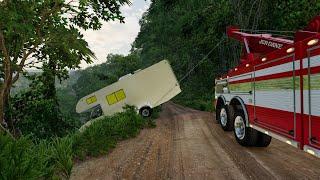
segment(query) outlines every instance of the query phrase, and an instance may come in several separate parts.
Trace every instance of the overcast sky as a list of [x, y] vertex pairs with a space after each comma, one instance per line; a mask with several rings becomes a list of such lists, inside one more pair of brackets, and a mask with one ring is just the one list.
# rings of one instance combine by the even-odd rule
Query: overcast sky
[[126, 55], [128, 54], [131, 48], [131, 44], [135, 39], [139, 31], [140, 31], [139, 20], [144, 12], [148, 9], [150, 4], [150, 0], [131, 0], [132, 4], [131, 6], [122, 6], [121, 11], [126, 20], [124, 24], [117, 22], [110, 22], [104, 23], [101, 29], [97, 31], [87, 31], [83, 32], [85, 38], [89, 45], [91, 49], [95, 54], [97, 58], [94, 63], [89, 65], [83, 62], [80, 67], [84, 68], [95, 64], [99, 64], [105, 62], [108, 54], [113, 53], [121, 54]]

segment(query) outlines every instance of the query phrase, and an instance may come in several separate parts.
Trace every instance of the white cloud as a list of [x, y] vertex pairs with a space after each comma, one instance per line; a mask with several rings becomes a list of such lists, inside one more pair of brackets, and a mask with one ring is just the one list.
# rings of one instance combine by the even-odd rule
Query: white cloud
[[[131, 1], [133, 5], [129, 6], [127, 5], [122, 7], [121, 10], [125, 18], [125, 25], [118, 22], [105, 22], [100, 30], [96, 31], [83, 31], [84, 36], [88, 43], [91, 49], [95, 54], [97, 58], [93, 64], [99, 64], [105, 62], [106, 58], [109, 53], [114, 53], [126, 55], [128, 54], [131, 48], [131, 44], [135, 39], [140, 29], [139, 23], [139, 19], [141, 18], [143, 13], [147, 10], [150, 4], [150, 0], [145, 1], [143, 0], [134, 0], [136, 1]], [[82, 69], [83, 68], [90, 66], [85, 63], [81, 64]]]

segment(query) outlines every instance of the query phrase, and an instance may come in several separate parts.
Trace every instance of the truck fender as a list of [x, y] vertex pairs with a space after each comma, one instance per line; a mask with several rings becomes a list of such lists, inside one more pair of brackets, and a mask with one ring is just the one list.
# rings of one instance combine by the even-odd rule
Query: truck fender
[[[218, 96], [216, 99], [216, 103], [217, 103], [220, 98], [223, 102], [225, 106], [226, 104], [227, 106], [227, 102], [224, 96], [222, 95]], [[217, 105], [218, 104], [216, 104], [216, 105]]]
[[229, 106], [230, 105], [231, 105], [235, 102], [239, 102], [240, 105], [242, 110], [244, 111], [245, 118], [246, 122], [246, 126], [249, 127], [249, 121], [248, 112], [245, 104], [241, 97], [237, 96], [236, 96], [234, 97], [230, 100]]

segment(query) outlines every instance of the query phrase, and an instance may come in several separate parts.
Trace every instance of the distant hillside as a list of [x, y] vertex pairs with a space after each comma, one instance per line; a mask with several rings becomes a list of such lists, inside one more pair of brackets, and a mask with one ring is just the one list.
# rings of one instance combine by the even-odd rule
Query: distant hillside
[[[25, 76], [21, 74], [19, 79], [18, 80], [14, 85], [11, 91], [11, 94], [16, 94], [21, 91], [28, 88], [30, 82], [29, 81]], [[26, 72], [30, 75], [34, 75], [39, 74], [43, 71], [35, 70], [29, 70]]]
[[[75, 84], [79, 76], [79, 71], [78, 71], [73, 70], [69, 72], [69, 78], [60, 82], [57, 78], [56, 81], [56, 88], [63, 88], [68, 86], [69, 85]], [[11, 90], [11, 94], [13, 95], [18, 93], [23, 90], [28, 88], [30, 83], [28, 79], [23, 75], [21, 75], [19, 79], [14, 85], [13, 89]], [[43, 72], [36, 70], [29, 70], [28, 73], [28, 75], [39, 75]]]

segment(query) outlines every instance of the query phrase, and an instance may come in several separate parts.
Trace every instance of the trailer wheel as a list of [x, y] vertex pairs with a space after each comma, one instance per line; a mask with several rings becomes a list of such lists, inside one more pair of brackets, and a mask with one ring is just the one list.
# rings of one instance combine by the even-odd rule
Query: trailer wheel
[[272, 138], [272, 137], [261, 132], [258, 132], [258, 137], [256, 146], [259, 147], [268, 147], [270, 145]]
[[229, 113], [228, 108], [226, 105], [223, 105], [219, 111], [218, 116], [218, 122], [219, 122], [221, 126], [224, 131], [231, 131], [233, 127], [233, 123], [229, 117]]
[[145, 117], [150, 117], [152, 113], [152, 109], [149, 107], [142, 107], [141, 109], [140, 107], [139, 113], [142, 117], [147, 118]]
[[249, 127], [246, 127], [246, 123], [244, 113], [243, 111], [239, 111], [235, 113], [234, 126], [234, 134], [237, 141], [240, 145], [245, 146], [255, 146], [257, 142], [258, 136], [258, 131]]

